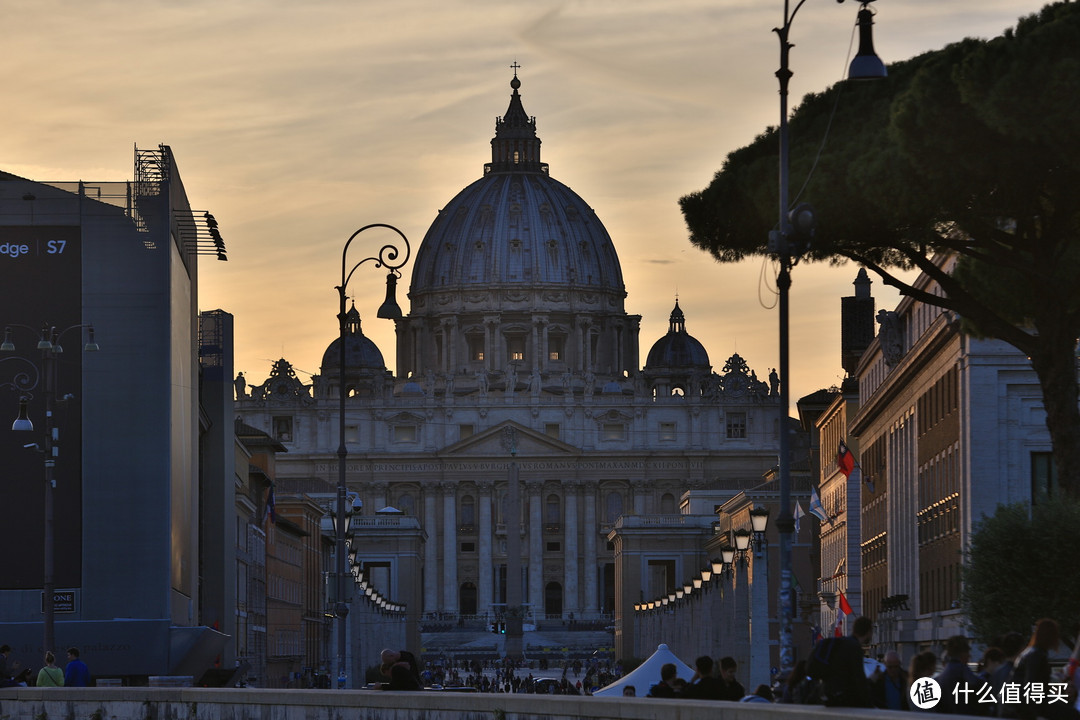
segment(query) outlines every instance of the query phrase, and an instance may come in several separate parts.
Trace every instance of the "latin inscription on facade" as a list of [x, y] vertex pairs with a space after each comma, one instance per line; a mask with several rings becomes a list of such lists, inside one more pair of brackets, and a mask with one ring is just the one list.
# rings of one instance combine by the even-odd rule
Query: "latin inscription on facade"
[[[701, 461], [611, 461], [518, 461], [520, 471], [650, 471], [672, 471], [700, 470], [702, 465]], [[383, 474], [388, 473], [487, 472], [506, 472], [509, 467], [509, 462], [461, 462], [452, 461], [444, 463], [429, 462], [373, 463], [369, 464], [349, 463], [346, 467], [347, 472], [352, 473], [370, 472]], [[337, 471], [337, 465], [333, 463], [320, 463], [315, 465], [315, 471], [321, 473], [332, 473]]]

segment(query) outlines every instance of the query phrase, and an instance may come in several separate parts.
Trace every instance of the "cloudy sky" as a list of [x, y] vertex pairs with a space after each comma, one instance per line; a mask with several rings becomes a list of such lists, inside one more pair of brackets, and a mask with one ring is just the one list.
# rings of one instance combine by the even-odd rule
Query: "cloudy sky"
[[[759, 260], [723, 266], [689, 244], [677, 198], [705, 186], [726, 156], [778, 121], [776, 26], [783, 22], [783, 0], [400, 0], [378, 3], [355, 0], [98, 0], [9, 0], [0, 27], [4, 109], [0, 169], [40, 181], [111, 181], [132, 179], [133, 149], [171, 145], [193, 207], [214, 212], [228, 247], [229, 262], [202, 259], [199, 309], [225, 309], [236, 317], [236, 365], [254, 385], [265, 380], [273, 360], [284, 356], [302, 373], [317, 373], [323, 351], [335, 336], [342, 245], [354, 230], [372, 222], [395, 224], [418, 246], [440, 207], [483, 172], [496, 119], [508, 106], [512, 62], [519, 62], [524, 109], [535, 117], [551, 175], [574, 189], [594, 208], [616, 242], [628, 291], [627, 312], [642, 315], [641, 355], [664, 333], [676, 293], [686, 314], [688, 331], [704, 343], [717, 370], [737, 351], [763, 378], [778, 360], [773, 266]], [[876, 2], [875, 49], [888, 63], [968, 37], [993, 37], [1045, 4], [1040, 0], [882, 0]], [[856, 267], [798, 266], [792, 289], [792, 391], [795, 398], [840, 381], [839, 298], [852, 293]], [[857, 2], [807, 1], [792, 25], [792, 102], [840, 80], [850, 59]], [[382, 272], [361, 267], [350, 286], [369, 334], [394, 368], [392, 323], [373, 318], [383, 292]], [[874, 282], [879, 307], [893, 307], [897, 297]], [[372, 231], [366, 247], [388, 240]]]

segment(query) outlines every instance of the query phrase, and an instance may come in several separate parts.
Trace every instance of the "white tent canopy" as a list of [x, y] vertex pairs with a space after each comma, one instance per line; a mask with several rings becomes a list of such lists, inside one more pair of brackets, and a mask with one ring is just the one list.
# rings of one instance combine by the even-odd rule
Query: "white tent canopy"
[[623, 688], [628, 685], [634, 686], [636, 697], [645, 697], [652, 686], [660, 682], [660, 674], [661, 666], [667, 663], [674, 663], [678, 670], [677, 676], [689, 682], [695, 671], [671, 652], [666, 644], [660, 644], [655, 652], [639, 666], [630, 673], [609, 685], [594, 692], [593, 696], [622, 696]]

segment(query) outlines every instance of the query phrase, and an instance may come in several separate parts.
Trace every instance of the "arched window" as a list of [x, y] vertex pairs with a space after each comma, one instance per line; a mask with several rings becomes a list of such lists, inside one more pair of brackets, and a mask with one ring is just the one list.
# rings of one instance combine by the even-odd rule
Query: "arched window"
[[558, 525], [561, 521], [561, 508], [559, 495], [554, 494], [548, 494], [546, 501], [544, 522], [548, 525]]
[[612, 491], [607, 494], [605, 501], [605, 521], [610, 524], [615, 522], [623, 513], [623, 499], [621, 494], [616, 491]]
[[660, 510], [661, 514], [673, 514], [676, 512], [675, 497], [670, 493], [665, 493], [661, 498], [661, 505]]
[[460, 517], [460, 525], [465, 526], [471, 526], [475, 525], [475, 499], [470, 495], [466, 495], [461, 498]]
[[546, 616], [550, 618], [561, 618], [563, 610], [563, 594], [561, 585], [557, 582], [552, 581], [545, 586], [544, 599], [544, 611]]
[[476, 615], [478, 611], [477, 598], [477, 587], [471, 582], [466, 582], [461, 585], [459, 592], [459, 607], [461, 615]]

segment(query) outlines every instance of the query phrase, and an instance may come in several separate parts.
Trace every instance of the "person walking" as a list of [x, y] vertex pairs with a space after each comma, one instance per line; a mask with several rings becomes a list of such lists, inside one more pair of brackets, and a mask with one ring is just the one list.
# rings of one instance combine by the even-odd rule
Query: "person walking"
[[[869, 643], [872, 637], [873, 623], [868, 617], [860, 616], [854, 621], [851, 635], [833, 639], [822, 683], [822, 700], [827, 707], [855, 707], [868, 708], [873, 707], [870, 682], [865, 675], [863, 647]], [[829, 642], [824, 639], [821, 643]]]
[[987, 705], [979, 703], [978, 694], [984, 682], [967, 666], [970, 659], [970, 643], [964, 635], [955, 635], [948, 638], [945, 645], [946, 665], [934, 678], [940, 686], [941, 699], [934, 708], [935, 712], [945, 714], [956, 714], [979, 715], [985, 714]]
[[666, 663], [661, 666], [660, 677], [660, 682], [652, 686], [649, 691], [646, 697], [663, 698], [672, 698], [676, 697], [675, 681], [677, 678], [677, 666], [673, 663]]
[[746, 695], [745, 689], [735, 677], [737, 669], [737, 663], [733, 657], [726, 656], [720, 659], [720, 670], [721, 690], [719, 699], [724, 700], [738, 702]]
[[8, 685], [14, 673], [13, 668], [14, 663], [10, 659], [12, 651], [11, 646], [4, 644], [0, 646], [0, 688]]
[[64, 687], [64, 671], [55, 665], [55, 657], [52, 651], [46, 651], [44, 658], [45, 664], [39, 671], [36, 682], [36, 687]]
[[67, 687], [90, 687], [90, 674], [87, 665], [80, 658], [80, 653], [77, 647], [72, 647], [67, 650], [68, 665], [67, 663], [64, 673], [64, 685]]
[[[1026, 638], [1018, 632], [1013, 631], [1007, 633], [1000, 638], [999, 645], [1005, 657], [1001, 665], [991, 673], [987, 681], [989, 685], [992, 696], [1000, 701], [1001, 693], [1005, 683], [1009, 681], [1012, 676], [1017, 658], [1026, 646]], [[999, 704], [993, 709], [993, 713], [1002, 717], [1008, 715], [1004, 704]]]
[[[1038, 621], [1027, 647], [1016, 660], [1011, 682], [1018, 684], [1021, 689], [1039, 686], [1049, 688], [1052, 681], [1049, 654], [1060, 646], [1060, 627], [1054, 619], [1045, 618]], [[1046, 718], [1050, 720], [1075, 720], [1080, 717], [1080, 712], [1070, 703], [1049, 702], [1045, 699], [1040, 702], [1032, 702], [1021, 692], [1020, 703], [1010, 706], [1021, 720], [1035, 720], [1035, 718]]]
[[886, 653], [884, 658], [885, 672], [879, 673], [877, 679], [872, 683], [873, 697], [875, 706], [882, 709], [903, 710], [909, 710], [908, 698], [909, 686], [908, 673], [903, 669], [899, 653], [893, 649]]
[[398, 650], [384, 649], [381, 653], [380, 657], [381, 661], [381, 672], [390, 679], [392, 667], [400, 663], [405, 663], [417, 684], [422, 687], [419, 663], [415, 655], [407, 650]]
[[720, 679], [713, 675], [714, 662], [712, 658], [706, 655], [698, 657], [695, 661], [695, 673], [690, 682], [683, 691], [681, 696], [685, 698], [717, 700], [722, 699], [722, 693], [723, 689]]

